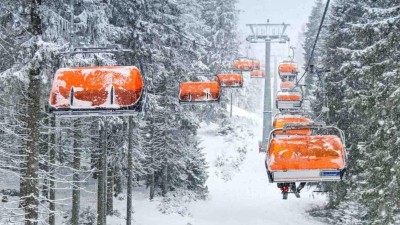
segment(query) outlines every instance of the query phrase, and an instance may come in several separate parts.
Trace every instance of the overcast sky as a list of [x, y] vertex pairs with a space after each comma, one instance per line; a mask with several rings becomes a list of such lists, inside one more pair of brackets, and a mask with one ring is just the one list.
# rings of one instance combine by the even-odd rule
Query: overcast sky
[[[287, 32], [291, 40], [290, 45], [299, 47], [298, 40], [298, 36], [307, 21], [313, 7], [315, 0], [239, 0], [238, 7], [240, 11], [239, 20], [239, 30], [240, 34], [243, 39], [251, 32], [245, 25], [249, 23], [265, 23], [269, 19], [270, 23], [289, 23], [290, 26]], [[254, 57], [254, 55], [261, 60], [264, 58], [265, 44], [252, 44], [252, 51], [249, 51], [249, 57]], [[279, 44], [273, 44], [272, 51], [272, 55], [288, 55], [287, 45]], [[299, 62], [300, 53], [300, 49], [297, 49], [298, 52], [296, 56]], [[245, 43], [242, 48], [246, 49], [249, 44]], [[242, 50], [243, 54], [247, 54], [245, 50]]]

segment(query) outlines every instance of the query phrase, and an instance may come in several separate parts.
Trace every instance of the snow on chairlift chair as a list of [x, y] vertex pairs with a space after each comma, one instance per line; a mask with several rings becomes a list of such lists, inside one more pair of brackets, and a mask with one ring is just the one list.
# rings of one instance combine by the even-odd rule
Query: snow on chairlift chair
[[254, 70], [250, 72], [250, 77], [253, 78], [263, 78], [265, 77], [265, 73], [264, 70]]
[[144, 86], [143, 80], [139, 69], [133, 66], [97, 66], [93, 67], [86, 67], [64, 68], [58, 70], [55, 74], [50, 93], [49, 101], [50, 111], [56, 115], [62, 117], [112, 115], [130, 115], [141, 110], [141, 103]]
[[243, 75], [240, 73], [226, 73], [222, 74], [217, 74], [216, 79], [217, 83], [218, 81], [220, 85], [220, 87], [233, 88], [239, 88], [243, 87]]
[[276, 98], [276, 107], [280, 110], [291, 110], [300, 109], [302, 105], [302, 95], [301, 93], [296, 91], [288, 92], [285, 91], [281, 91], [277, 93]]
[[[332, 126], [327, 126], [315, 123], [301, 123], [297, 124], [287, 124], [282, 128], [275, 129], [270, 132], [269, 141], [266, 154], [266, 165], [269, 181], [273, 183], [315, 182], [328, 181], [340, 181], [343, 177], [346, 167], [347, 154], [346, 154], [344, 134], [342, 130]], [[317, 132], [322, 130], [324, 133], [317, 135], [292, 135], [284, 136], [276, 134], [285, 130], [293, 130], [306, 129], [310, 129]]]
[[298, 68], [296, 63], [288, 61], [283, 61], [285, 62], [281, 62], [278, 67], [278, 73], [282, 81], [295, 81], [298, 73]]
[[181, 103], [206, 103], [219, 102], [220, 100], [220, 96], [221, 90], [219, 82], [215, 81], [207, 81], [203, 82], [184, 82], [180, 84], [179, 101]]

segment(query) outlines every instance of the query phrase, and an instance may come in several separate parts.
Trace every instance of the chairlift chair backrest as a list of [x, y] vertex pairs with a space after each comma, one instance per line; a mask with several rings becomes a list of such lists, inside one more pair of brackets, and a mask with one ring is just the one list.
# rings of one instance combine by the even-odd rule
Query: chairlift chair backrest
[[[312, 121], [311, 119], [303, 116], [297, 115], [281, 115], [274, 118], [273, 127], [275, 129], [279, 129], [284, 128], [286, 124], [303, 123], [311, 123]], [[277, 135], [310, 135], [311, 133], [311, 129], [284, 129], [282, 130], [278, 130], [274, 133]]]
[[280, 91], [282, 92], [278, 92], [276, 96], [276, 107], [280, 110], [287, 110], [300, 109], [302, 105], [302, 95], [300, 92], [294, 91], [290, 92], [284, 91]]
[[276, 101], [302, 101], [302, 96], [300, 92], [291, 92], [281, 91], [277, 93], [276, 97]]
[[226, 73], [222, 74], [217, 74], [216, 79], [217, 83], [218, 81], [220, 85], [222, 87], [236, 88], [234, 87], [243, 87], [243, 75], [240, 73]]
[[58, 70], [55, 75], [52, 85], [49, 101], [50, 110], [59, 115], [78, 115], [84, 112], [87, 115], [92, 113], [97, 115], [101, 110], [105, 113], [115, 111], [136, 111], [140, 110], [140, 103], [144, 86], [143, 80], [140, 72], [138, 68], [133, 66], [95, 66], [93, 67], [86, 67], [64, 68]]
[[298, 69], [297, 64], [293, 62], [281, 62], [278, 67], [278, 72], [280, 76], [289, 75], [297, 75], [298, 71], [299, 73]]
[[181, 103], [194, 103], [215, 102], [219, 102], [220, 98], [220, 93], [221, 91], [219, 82], [215, 81], [207, 81], [205, 82], [184, 82], [180, 84], [179, 101]]
[[294, 82], [288, 81], [284, 81], [280, 83], [280, 87], [281, 91], [288, 91], [294, 88], [295, 85]]
[[327, 169], [344, 169], [346, 164], [345, 149], [340, 137], [335, 135], [293, 135], [289, 136], [279, 136], [271, 139], [268, 148], [268, 157], [270, 161], [270, 168], [272, 171], [277, 170], [311, 170], [316, 169], [320, 170]]
[[[285, 124], [283, 128], [274, 129], [270, 133], [266, 154], [266, 163], [269, 176], [270, 182], [301, 182], [324, 181], [338, 181], [342, 179], [346, 166], [347, 156], [343, 131], [335, 127], [317, 123], [300, 123], [296, 124]], [[303, 135], [276, 135], [286, 128], [288, 130], [309, 129], [315, 130], [320, 132], [323, 131], [323, 134]], [[335, 134], [328, 132], [329, 131], [335, 131]]]
[[253, 78], [264, 78], [265, 76], [265, 71], [263, 70], [254, 70], [250, 72], [250, 77]]
[[235, 60], [233, 64], [233, 68], [236, 70], [249, 71], [255, 70], [259, 70], [260, 68], [260, 61], [256, 60], [248, 59], [237, 59], [239, 60]]

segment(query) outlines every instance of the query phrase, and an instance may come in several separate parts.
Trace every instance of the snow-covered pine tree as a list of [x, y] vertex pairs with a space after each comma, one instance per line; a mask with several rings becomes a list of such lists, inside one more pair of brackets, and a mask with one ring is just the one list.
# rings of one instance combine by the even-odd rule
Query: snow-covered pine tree
[[[37, 142], [33, 145], [36, 149], [38, 169], [29, 172], [37, 173], [38, 177], [25, 195], [36, 196], [35, 200], [44, 200], [39, 208], [34, 204], [30, 209], [40, 212], [37, 221], [41, 223], [58, 224], [62, 221], [55, 221], [56, 215], [71, 210], [57, 203], [71, 203], [64, 200], [65, 190], [71, 188], [74, 201], [71, 215], [66, 218], [74, 224], [78, 223], [78, 217], [80, 204], [78, 200], [79, 191], [89, 187], [89, 183], [96, 182], [88, 178], [90, 174], [96, 170], [100, 141], [107, 140], [110, 154], [107, 158], [111, 176], [118, 177], [117, 193], [121, 192], [121, 185], [126, 179], [119, 177], [126, 170], [127, 132], [127, 121], [119, 118], [108, 121], [108, 138], [100, 138], [96, 119], [83, 118], [76, 124], [67, 120], [55, 121], [46, 110], [48, 94], [52, 75], [57, 68], [68, 66], [108, 65], [137, 65], [145, 76], [147, 89], [147, 109], [144, 126], [139, 116], [133, 133], [127, 133], [133, 139], [134, 174], [139, 182], [149, 174], [154, 174], [156, 189], [167, 192], [179, 189], [203, 194], [206, 177], [206, 164], [196, 136], [199, 120], [195, 112], [179, 105], [177, 99], [179, 82], [193, 78], [194, 72], [217, 66], [219, 60], [230, 64], [235, 47], [234, 28], [236, 23], [234, 7], [234, 1], [213, 1], [220, 9], [211, 25], [205, 21], [202, 2], [187, 0], [181, 2], [156, 0], [148, 1], [123, 0], [109, 1], [96, 0], [88, 1], [77, 0], [73, 1], [29, 1], [18, 4], [14, 1], [4, 0], [0, 6], [0, 22], [2, 31], [0, 35], [1, 57], [7, 59], [0, 62], [2, 129], [0, 136], [3, 144], [0, 149], [3, 154], [0, 159], [1, 166], [8, 165], [7, 169], [21, 171], [21, 190], [25, 190], [24, 179], [27, 165], [20, 157], [26, 148], [26, 134], [30, 134], [25, 128], [28, 124], [35, 125]], [[133, 50], [133, 54], [124, 54], [113, 56], [108, 54], [86, 55], [61, 55], [60, 52], [69, 51], [71, 46], [104, 46], [110, 44], [119, 44]], [[29, 75], [32, 67], [40, 66], [40, 76], [33, 76], [41, 87], [40, 92], [29, 87]], [[40, 10], [34, 10], [36, 23], [34, 28], [41, 27], [41, 33], [33, 34], [30, 14], [31, 5], [41, 3]], [[112, 179], [108, 179], [108, 208], [111, 212]], [[39, 109], [37, 120], [30, 120], [25, 116], [34, 109]], [[213, 49], [217, 51], [217, 58], [206, 64], [201, 60], [214, 54]], [[212, 26], [215, 32], [226, 25], [228, 29], [215, 35], [207, 29]], [[39, 102], [26, 100], [27, 89]], [[37, 45], [36, 51], [31, 51], [36, 39]], [[16, 222], [24, 219], [20, 217], [12, 217]], [[149, 130], [155, 135], [146, 136]], [[27, 107], [33, 103], [36, 107]], [[8, 215], [2, 218], [11, 219]]]
[[[207, 27], [204, 31], [203, 35], [208, 41], [206, 49], [207, 54], [202, 56], [202, 62], [209, 67], [207, 72], [214, 74], [228, 72], [232, 69], [232, 65], [233, 61], [238, 54], [239, 42], [236, 35], [237, 22], [238, 12], [235, 7], [237, 0], [207, 0], [199, 2], [202, 7], [201, 15]], [[230, 91], [233, 91], [235, 96], [241, 90], [223, 90], [220, 105], [207, 105], [202, 108], [202, 120], [209, 122], [219, 122], [224, 120], [228, 115], [227, 106], [230, 100]]]
[[[304, 53], [304, 59], [306, 64], [308, 63], [318, 30], [324, 9], [324, 5], [322, 0], [317, 0], [313, 8], [306, 24], [304, 35], [304, 41], [303, 45]], [[310, 103], [310, 109], [315, 112], [319, 114], [322, 106], [320, 101], [318, 101], [314, 95], [314, 91], [318, 88], [316, 86], [322, 84], [318, 80], [318, 78], [315, 74], [307, 73], [304, 78], [304, 82], [307, 86], [305, 87], [304, 96]], [[321, 53], [321, 41], [325, 35], [321, 35], [320, 42], [316, 47], [314, 51], [312, 60], [310, 61], [310, 65], [318, 66]], [[325, 34], [325, 29], [322, 29], [321, 32]], [[308, 65], [304, 65], [305, 68]]]
[[399, 153], [398, 131], [399, 119], [399, 111], [398, 104], [393, 104], [399, 101], [398, 88], [400, 83], [399, 72], [399, 51], [398, 44], [400, 40], [398, 36], [400, 20], [398, 16], [399, 9], [399, 2], [384, 2], [368, 1], [362, 6], [363, 14], [358, 23], [352, 24], [351, 28], [355, 34], [355, 49], [351, 59], [359, 64], [353, 71], [357, 74], [358, 86], [357, 97], [364, 107], [360, 111], [366, 110], [368, 119], [360, 122], [366, 127], [364, 135], [368, 135], [363, 141], [365, 165], [358, 175], [362, 181], [358, 192], [362, 197], [361, 202], [367, 209], [364, 217], [372, 224], [396, 224], [400, 222], [400, 210], [397, 197], [399, 189]]
[[[325, 68], [332, 69], [326, 78], [326, 94], [330, 110], [326, 121], [331, 124], [336, 124], [345, 131], [347, 147], [349, 152], [348, 169], [346, 179], [338, 184], [324, 185], [330, 191], [328, 216], [332, 223], [355, 224], [395, 224], [399, 222], [399, 210], [395, 194], [398, 188], [398, 153], [399, 146], [396, 139], [398, 122], [398, 106], [392, 103], [398, 102], [398, 88], [399, 82], [398, 69], [398, 48], [399, 38], [395, 35], [398, 31], [397, 26], [400, 22], [396, 16], [399, 9], [398, 4], [394, 2], [358, 1], [335, 1], [330, 13], [327, 34], [324, 38], [323, 50], [320, 61]], [[315, 92], [322, 92], [320, 88]]]

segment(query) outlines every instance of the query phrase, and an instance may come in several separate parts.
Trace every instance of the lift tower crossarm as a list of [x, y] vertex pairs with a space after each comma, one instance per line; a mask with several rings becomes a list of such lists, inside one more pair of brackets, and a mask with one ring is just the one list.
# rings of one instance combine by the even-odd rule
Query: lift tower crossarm
[[251, 43], [265, 43], [265, 73], [264, 96], [263, 125], [263, 132], [260, 150], [265, 151], [267, 146], [270, 131], [272, 130], [272, 115], [271, 92], [271, 68], [270, 64], [271, 50], [271, 43], [286, 43], [289, 39], [288, 35], [285, 34], [287, 27], [291, 25], [285, 23], [277, 24], [273, 24], [268, 22], [264, 24], [247, 24], [246, 26], [250, 28], [251, 34], [245, 39]]

